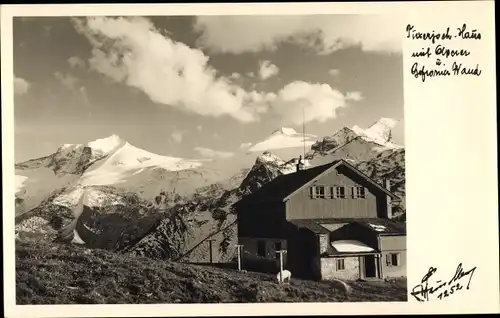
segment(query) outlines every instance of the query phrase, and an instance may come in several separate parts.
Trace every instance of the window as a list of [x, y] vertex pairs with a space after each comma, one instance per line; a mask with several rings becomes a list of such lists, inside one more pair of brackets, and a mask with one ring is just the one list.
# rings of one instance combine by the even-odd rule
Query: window
[[356, 197], [361, 198], [365, 198], [365, 188], [363, 187], [356, 187]]
[[310, 187], [310, 196], [311, 198], [315, 198], [316, 196], [316, 188], [317, 187], [314, 186]]
[[265, 242], [263, 241], [258, 241], [257, 244], [257, 252], [258, 256], [265, 257], [266, 255], [266, 249]]
[[274, 245], [276, 254], [275, 252], [276, 259], [277, 258], [279, 258], [279, 255], [278, 250], [279, 252], [282, 248], [282, 246], [281, 242], [275, 242]]
[[345, 270], [345, 264], [344, 259], [336, 259], [336, 270], [339, 271]]
[[400, 253], [390, 253], [386, 255], [386, 260], [387, 266], [399, 266], [400, 264]]
[[345, 187], [341, 186], [337, 186], [336, 189], [336, 194], [335, 192], [336, 196], [334, 197], [339, 198], [345, 198]]
[[310, 188], [310, 192], [311, 198], [325, 198], [325, 193], [326, 191], [325, 186], [313, 186]]
[[360, 186], [356, 186], [351, 188], [352, 192], [352, 197], [355, 198], [365, 198], [365, 188]]
[[325, 187], [323, 186], [317, 186], [316, 189], [316, 197], [319, 198], [325, 198]]
[[335, 187], [329, 187], [329, 197], [333, 199], [337, 197], [336, 196]]

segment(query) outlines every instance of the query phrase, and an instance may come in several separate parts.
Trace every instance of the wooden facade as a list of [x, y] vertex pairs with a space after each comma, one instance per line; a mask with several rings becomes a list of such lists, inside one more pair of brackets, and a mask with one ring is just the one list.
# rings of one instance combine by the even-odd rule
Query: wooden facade
[[[364, 180], [341, 166], [316, 180], [309, 186], [302, 189], [286, 201], [286, 212], [287, 219], [302, 219], [311, 218], [315, 219], [324, 218], [368, 218], [387, 217], [386, 195], [382, 195], [378, 192]], [[325, 187], [326, 193], [324, 198], [312, 198], [310, 187], [317, 187], [319, 186]], [[331, 198], [329, 191], [338, 186], [344, 187], [344, 198]], [[365, 198], [357, 198], [352, 196], [352, 189], [357, 186], [362, 186], [365, 190]]]
[[[255, 265], [255, 261], [261, 259], [262, 269], [266, 271], [280, 269], [272, 248], [275, 241], [287, 241], [280, 246], [287, 249], [285, 268], [289, 269], [295, 277], [317, 280], [334, 278], [355, 279], [369, 277], [380, 278], [406, 276], [406, 231], [394, 230], [393, 221], [389, 220], [391, 216], [390, 201], [398, 198], [388, 191], [385, 185], [379, 185], [342, 160], [312, 171], [303, 171], [280, 177], [254, 196], [258, 199], [252, 200], [253, 194], [236, 206], [238, 215], [238, 233], [240, 244], [244, 245], [245, 253], [243, 263]], [[342, 254], [335, 250], [330, 243], [338, 240], [354, 240], [374, 249], [367, 253]], [[267, 246], [270, 254], [263, 258], [259, 256], [259, 246]], [[337, 264], [345, 264], [345, 268], [339, 269]], [[343, 197], [341, 191], [335, 189], [343, 187]]]

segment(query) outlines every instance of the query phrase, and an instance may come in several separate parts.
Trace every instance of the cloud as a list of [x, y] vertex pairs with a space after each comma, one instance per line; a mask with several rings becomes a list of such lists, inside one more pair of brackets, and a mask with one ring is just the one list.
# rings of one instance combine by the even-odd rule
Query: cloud
[[238, 72], [233, 72], [230, 76], [229, 78], [235, 80], [239, 79], [241, 78], [241, 74], [237, 73]]
[[336, 69], [331, 69], [327, 72], [332, 76], [334, 76], [334, 77], [339, 75], [340, 74], [340, 70]]
[[14, 76], [14, 93], [17, 95], [22, 95], [27, 93], [31, 85], [31, 84], [26, 81], [25, 79], [18, 77]]
[[195, 147], [194, 150], [200, 154], [202, 156], [208, 158], [214, 158], [225, 159], [230, 158], [234, 156], [234, 152], [229, 152], [219, 151], [204, 147]]
[[269, 61], [260, 61], [259, 64], [259, 75], [262, 80], [265, 80], [279, 73], [279, 68], [275, 65], [273, 64]]
[[73, 68], [85, 68], [85, 61], [79, 57], [77, 56], [72, 56], [74, 57], [70, 57], [68, 60], [69, 65]]
[[241, 143], [240, 145], [240, 149], [247, 149], [251, 146], [252, 146], [253, 143], [251, 142], [247, 142], [245, 143]]
[[86, 37], [93, 47], [92, 56], [89, 61], [90, 67], [113, 80], [142, 90], [152, 101], [201, 115], [217, 117], [224, 115], [229, 115], [243, 122], [248, 122], [258, 120], [252, 109], [246, 106], [247, 92], [242, 88], [231, 83], [230, 79], [222, 76], [217, 77], [215, 70], [207, 64], [209, 58], [200, 50], [191, 48], [182, 43], [174, 41], [157, 30], [150, 21], [144, 18], [119, 18], [94, 17], [85, 19], [72, 18], [75, 29]]
[[[153, 102], [204, 116], [218, 117], [228, 115], [242, 122], [258, 121], [263, 113], [271, 113], [282, 117], [283, 121], [296, 124], [302, 123], [302, 108], [306, 112], [305, 121], [323, 121], [336, 117], [338, 108], [347, 107], [346, 100], [359, 100], [360, 96], [352, 95], [346, 96], [326, 84], [312, 84], [299, 81], [288, 84], [276, 93], [252, 90], [248, 91], [233, 83], [231, 78], [217, 75], [217, 71], [207, 64], [209, 59], [201, 50], [191, 48], [182, 43], [174, 41], [156, 29], [150, 21], [144, 18], [133, 17], [121, 18], [92, 17], [86, 19], [72, 18], [73, 24], [76, 30], [88, 39], [93, 48], [89, 64], [91, 68], [112, 80], [143, 91]], [[279, 71], [277, 67], [273, 68], [271, 63], [262, 62], [267, 73], [263, 76], [268, 76]], [[297, 38], [304, 43], [314, 43], [307, 35]], [[68, 77], [58, 76], [62, 81], [70, 86], [72, 82]], [[182, 142], [182, 133], [179, 137], [172, 136], [172, 142]], [[252, 77], [256, 75], [252, 72], [245, 75]]]
[[312, 84], [301, 81], [296, 81], [287, 85], [275, 95], [269, 95], [266, 99], [271, 102], [270, 108], [272, 112], [282, 117], [284, 123], [289, 124], [300, 125], [304, 117], [305, 122], [315, 121], [324, 122], [329, 119], [333, 119], [337, 117], [337, 111], [342, 108], [347, 107], [347, 97], [337, 90], [333, 89], [330, 85], [324, 84]]
[[79, 89], [80, 94], [84, 105], [88, 110], [88, 113], [89, 117], [92, 117], [91, 110], [91, 104], [88, 96], [86, 87], [85, 86], [81, 86]]
[[254, 78], [255, 76], [254, 72], [249, 72], [245, 74], [247, 75], [247, 76], [251, 78]]
[[64, 86], [74, 93], [78, 92], [79, 86], [78, 84], [80, 80], [76, 77], [68, 73], [60, 72], [61, 71], [58, 71], [54, 72], [54, 77]]
[[292, 15], [282, 16], [258, 15], [249, 16], [198, 16], [193, 27], [202, 34], [198, 39], [197, 44], [214, 52], [223, 52], [236, 54], [246, 52], [258, 52], [264, 50], [274, 51], [282, 43], [287, 42], [313, 48], [318, 54], [327, 54], [342, 48], [359, 44], [364, 51], [391, 52], [401, 52], [401, 32], [402, 22], [396, 17], [390, 17], [379, 15]]
[[197, 130], [201, 132], [203, 130], [203, 126], [199, 125], [196, 127]]
[[346, 100], [348, 100], [359, 101], [363, 99], [363, 98], [360, 92], [348, 92], [346, 95]]
[[180, 131], [175, 131], [170, 135], [169, 140], [170, 143], [178, 144], [182, 142], [183, 138], [184, 132]]

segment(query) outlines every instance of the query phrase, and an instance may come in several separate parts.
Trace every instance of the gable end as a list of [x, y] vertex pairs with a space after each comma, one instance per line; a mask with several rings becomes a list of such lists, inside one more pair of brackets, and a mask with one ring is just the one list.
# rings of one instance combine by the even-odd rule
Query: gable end
[[361, 177], [367, 181], [376, 188], [392, 198], [392, 199], [396, 201], [400, 200], [395, 194], [388, 190], [384, 187], [380, 185], [371, 178], [350, 164], [345, 161], [346, 160], [341, 159], [336, 163], [304, 184], [293, 192], [286, 196], [282, 201], [285, 202], [290, 199], [290, 198], [322, 177], [328, 174], [340, 166], [343, 165], [353, 172]]

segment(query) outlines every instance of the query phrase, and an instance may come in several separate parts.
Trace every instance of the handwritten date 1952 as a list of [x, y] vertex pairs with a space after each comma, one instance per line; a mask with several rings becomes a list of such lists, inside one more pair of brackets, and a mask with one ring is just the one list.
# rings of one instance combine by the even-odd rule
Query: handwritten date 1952
[[[452, 278], [448, 281], [438, 280], [432, 283], [429, 280], [436, 272], [438, 268], [430, 267], [427, 273], [423, 277], [420, 284], [416, 285], [412, 290], [410, 294], [417, 300], [422, 302], [430, 300], [431, 296], [434, 296], [438, 299], [442, 299], [450, 296], [456, 292], [463, 289], [464, 287], [468, 290], [470, 286], [471, 280], [476, 269], [476, 267], [464, 272], [461, 262], [457, 267], [456, 271]], [[467, 285], [465, 287], [462, 279], [468, 277]]]

